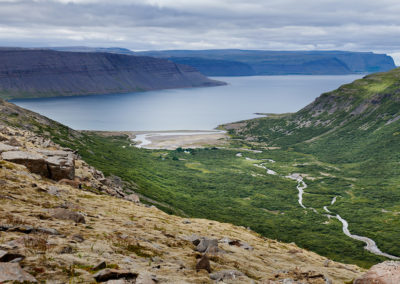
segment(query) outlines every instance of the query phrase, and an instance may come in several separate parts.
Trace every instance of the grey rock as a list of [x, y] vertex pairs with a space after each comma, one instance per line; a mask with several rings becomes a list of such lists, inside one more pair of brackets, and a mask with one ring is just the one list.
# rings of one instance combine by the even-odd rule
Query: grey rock
[[51, 235], [61, 235], [56, 229], [52, 228], [36, 227], [38, 228], [34, 228], [34, 231], [37, 232], [46, 234]]
[[238, 277], [243, 276], [245, 275], [241, 272], [236, 270], [222, 270], [224, 271], [220, 271], [210, 274], [210, 278], [217, 281], [232, 280], [237, 278]]
[[135, 283], [138, 284], [156, 284], [158, 282], [156, 277], [151, 275], [147, 273], [140, 273]]
[[355, 280], [353, 284], [394, 284], [400, 283], [400, 261], [385, 261], [385, 262], [377, 264], [373, 266], [363, 275]]
[[8, 142], [9, 145], [17, 147], [21, 147], [22, 146], [20, 142], [14, 137], [12, 137]]
[[82, 243], [84, 241], [84, 237], [82, 235], [76, 234], [72, 236], [72, 240], [73, 240], [77, 242]]
[[216, 239], [211, 239], [203, 237], [200, 240], [196, 247], [196, 251], [201, 252], [211, 252], [211, 251], [215, 252], [215, 247], [218, 251], [218, 240]]
[[59, 188], [55, 186], [51, 185], [53, 186], [49, 186], [47, 190], [47, 193], [51, 195], [59, 197], [60, 196], [60, 192], [61, 192]]
[[8, 281], [25, 282], [32, 282], [36, 283], [37, 281], [33, 276], [23, 270], [18, 263], [0, 263], [0, 283]]
[[140, 203], [140, 199], [138, 195], [136, 194], [132, 194], [125, 196], [124, 199], [137, 203]]
[[55, 208], [57, 209], [53, 209], [52, 214], [53, 217], [57, 219], [66, 220], [70, 220], [75, 222], [76, 223], [81, 223], [86, 224], [85, 219], [83, 215], [77, 212], [62, 208]]
[[100, 282], [104, 282], [110, 280], [120, 279], [124, 278], [129, 279], [136, 279], [138, 275], [139, 274], [135, 273], [125, 270], [109, 269], [107, 268], [100, 271], [93, 275], [96, 281]]
[[[13, 253], [6, 251], [0, 250], [0, 262], [18, 262], [24, 259], [25, 257], [25, 256], [18, 253]], [[16, 261], [17, 260], [19, 261]]]
[[54, 151], [44, 150], [39, 153], [32, 153], [24, 151], [9, 151], [1, 153], [2, 159], [19, 164], [26, 166], [32, 173], [35, 173], [47, 178], [55, 180], [68, 179], [74, 179], [75, 174], [74, 157], [73, 152], [59, 151]]
[[203, 269], [207, 271], [209, 273], [211, 273], [211, 268], [210, 261], [207, 255], [203, 255], [201, 259], [197, 262], [196, 267], [196, 271], [202, 270]]
[[2, 143], [0, 143], [0, 153], [1, 153], [9, 151], [16, 151], [20, 148], [12, 146]]
[[104, 269], [108, 266], [107, 265], [105, 261], [101, 261], [101, 262], [94, 266], [93, 269], [93, 270], [97, 271], [98, 270]]

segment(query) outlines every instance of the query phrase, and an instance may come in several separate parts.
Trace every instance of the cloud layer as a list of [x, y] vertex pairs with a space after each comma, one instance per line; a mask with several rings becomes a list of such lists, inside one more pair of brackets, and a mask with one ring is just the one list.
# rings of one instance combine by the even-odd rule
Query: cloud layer
[[263, 1], [250, 0], [244, 1], [230, 0], [80, 0], [0, 0], [0, 45], [29, 46], [55, 46], [76, 45], [99, 46], [120, 46], [136, 50], [159, 49], [191, 49], [224, 48], [296, 50], [313, 49], [326, 50], [331, 49], [384, 52], [400, 56], [400, 2], [396, 0], [369, 1], [361, 0], [273, 0]]

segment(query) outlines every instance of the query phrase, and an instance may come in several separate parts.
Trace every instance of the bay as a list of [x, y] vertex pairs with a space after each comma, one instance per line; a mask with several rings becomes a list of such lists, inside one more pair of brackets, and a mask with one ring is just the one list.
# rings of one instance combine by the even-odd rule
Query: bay
[[260, 76], [238, 77], [218, 77], [213, 79], [224, 81], [229, 85], [216, 87], [162, 90], [136, 93], [66, 97], [14, 100], [11, 101], [20, 106], [39, 113], [75, 129], [84, 130], [141, 131], [184, 130], [211, 130], [220, 124], [258, 117], [255, 113], [281, 113], [294, 112], [299, 110], [311, 102], [322, 93], [338, 88], [342, 84], [349, 83], [364, 76], [362, 75], [324, 76], [289, 75], [291, 76]]

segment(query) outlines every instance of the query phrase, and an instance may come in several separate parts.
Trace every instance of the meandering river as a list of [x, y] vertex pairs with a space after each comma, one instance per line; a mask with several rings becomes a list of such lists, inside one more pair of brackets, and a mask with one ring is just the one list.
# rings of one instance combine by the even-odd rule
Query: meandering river
[[[365, 249], [373, 254], [383, 256], [395, 260], [400, 260], [400, 257], [395, 256], [381, 251], [376, 244], [375, 241], [367, 237], [351, 234], [349, 227], [348, 221], [342, 218], [339, 214], [331, 215], [332, 213], [328, 208], [328, 206], [323, 206], [324, 211], [328, 213], [326, 216], [330, 219], [335, 218], [342, 223], [342, 230], [345, 235], [355, 240], [361, 241], [366, 244]], [[300, 206], [304, 209], [311, 209], [314, 213], [319, 214], [317, 210], [311, 207], [306, 207], [303, 203], [303, 197], [304, 191], [307, 187], [307, 185], [304, 181], [302, 175], [295, 173], [290, 175], [286, 176], [279, 175], [282, 177], [291, 179], [297, 181], [296, 189], [298, 190], [298, 202]], [[269, 169], [263, 163], [259, 163], [259, 160], [247, 158], [241, 153], [237, 153], [235, 157], [244, 158], [250, 161], [254, 161], [254, 166], [263, 168], [267, 170], [267, 174], [271, 174], [272, 171], [275, 176], [279, 174]], [[330, 205], [334, 205], [337, 200], [338, 196], [334, 196], [330, 204]]]

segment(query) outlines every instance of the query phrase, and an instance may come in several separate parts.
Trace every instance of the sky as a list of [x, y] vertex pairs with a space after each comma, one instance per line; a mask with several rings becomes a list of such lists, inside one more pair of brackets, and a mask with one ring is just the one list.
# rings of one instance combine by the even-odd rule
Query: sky
[[370, 51], [392, 55], [398, 65], [400, 65], [400, 0], [240, 0], [57, 0], [0, 0], [0, 46], [43, 47], [62, 46], [122, 47], [137, 50], [190, 49], [216, 49], [229, 48], [275, 50], [333, 50]]

